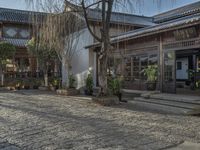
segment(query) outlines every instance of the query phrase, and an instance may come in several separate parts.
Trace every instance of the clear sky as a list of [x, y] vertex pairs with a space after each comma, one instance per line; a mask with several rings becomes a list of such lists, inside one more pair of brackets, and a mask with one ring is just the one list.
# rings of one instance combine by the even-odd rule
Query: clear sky
[[[134, 7], [131, 12], [135, 14], [142, 15], [151, 16], [159, 13], [162, 12], [175, 8], [188, 4], [199, 1], [200, 0], [139, 0], [141, 1], [140, 6], [136, 5]], [[0, 0], [0, 7], [12, 8], [17, 9], [29, 9], [24, 0]], [[161, 3], [158, 7], [158, 3], [155, 1], [160, 1]]]

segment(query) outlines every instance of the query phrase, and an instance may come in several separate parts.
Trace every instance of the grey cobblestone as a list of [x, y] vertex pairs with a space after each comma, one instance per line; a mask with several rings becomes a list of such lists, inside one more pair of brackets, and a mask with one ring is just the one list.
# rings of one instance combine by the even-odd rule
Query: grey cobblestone
[[33, 92], [17, 93], [0, 93], [0, 149], [11, 150], [55, 150], [66, 150], [70, 149], [75, 150], [93, 150], [97, 149], [102, 150], [130, 150], [134, 149], [139, 150], [157, 150], [172, 146], [185, 141], [200, 143], [200, 118], [196, 117], [172, 115], [168, 115], [151, 112], [149, 112], [128, 107], [128, 104], [124, 104], [118, 107], [104, 107], [93, 103], [89, 100], [79, 98], [63, 97], [51, 94], [52, 95], [31, 91]]

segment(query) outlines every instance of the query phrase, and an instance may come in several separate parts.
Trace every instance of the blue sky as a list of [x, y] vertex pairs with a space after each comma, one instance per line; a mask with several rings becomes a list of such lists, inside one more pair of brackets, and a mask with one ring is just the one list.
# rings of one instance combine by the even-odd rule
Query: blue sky
[[[156, 0], [140, 0], [144, 2], [140, 3], [140, 7], [139, 8], [137, 4], [135, 7], [131, 12], [135, 14], [142, 15], [151, 16], [168, 10], [182, 6], [184, 6], [184, 5], [199, 1], [200, 0], [159, 0], [161, 1], [161, 5], [159, 6], [157, 6]], [[0, 0], [0, 7], [12, 8], [19, 9], [28, 9], [28, 7], [24, 1], [25, 0]]]

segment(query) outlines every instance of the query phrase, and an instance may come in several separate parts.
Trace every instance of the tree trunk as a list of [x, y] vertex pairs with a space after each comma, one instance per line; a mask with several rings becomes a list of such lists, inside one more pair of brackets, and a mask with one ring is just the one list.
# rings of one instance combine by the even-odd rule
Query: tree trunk
[[36, 70], [36, 75], [38, 79], [39, 77], [39, 60], [40, 59], [36, 58], [36, 65], [37, 63]]
[[68, 87], [68, 83], [69, 69], [68, 64], [65, 56], [64, 58], [63, 56], [62, 61], [62, 88], [67, 88]]
[[4, 67], [0, 66], [0, 72], [1, 82], [1, 86], [4, 86], [4, 75], [3, 68]]
[[44, 71], [45, 69], [44, 74], [44, 79], [45, 87], [48, 87], [48, 62], [46, 62], [46, 63], [45, 66], [46, 64]]
[[101, 88], [101, 92], [100, 95], [107, 95], [108, 89], [107, 81], [107, 77], [108, 61], [108, 55], [104, 53], [107, 53], [108, 51], [108, 46], [107, 41], [106, 41], [102, 43], [102, 50], [101, 50], [103, 53], [99, 60], [100, 61], [99, 80], [99, 84]]
[[48, 87], [48, 73], [46, 71], [44, 75], [45, 87]]

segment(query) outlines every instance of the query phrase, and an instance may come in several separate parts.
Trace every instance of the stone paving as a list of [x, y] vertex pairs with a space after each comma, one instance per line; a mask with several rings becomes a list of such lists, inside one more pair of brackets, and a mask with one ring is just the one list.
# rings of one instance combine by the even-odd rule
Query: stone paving
[[200, 118], [198, 117], [172, 115], [146, 111], [135, 108], [126, 103], [116, 107], [105, 107], [94, 104], [91, 100], [82, 98], [63, 97], [52, 94], [33, 92], [15, 92], [11, 93], [1, 92], [0, 95], [0, 149], [7, 150], [71, 150], [135, 150], [157, 150], [171, 148], [184, 142], [185, 141], [196, 143], [200, 143]]

